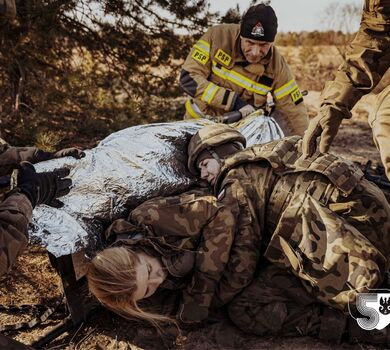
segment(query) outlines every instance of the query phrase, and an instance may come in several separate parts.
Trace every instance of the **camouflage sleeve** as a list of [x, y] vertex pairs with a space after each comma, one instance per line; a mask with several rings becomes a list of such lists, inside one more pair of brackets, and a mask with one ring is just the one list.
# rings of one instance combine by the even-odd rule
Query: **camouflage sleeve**
[[[251, 212], [251, 206], [243, 194], [244, 192], [238, 180], [230, 186], [235, 187], [236, 196], [239, 202], [239, 213], [237, 225], [238, 231], [235, 235], [228, 262], [225, 268], [222, 276], [217, 286], [213, 301], [213, 307], [219, 307], [228, 303], [239, 293], [247, 286], [251, 283], [258, 263], [260, 258], [261, 236], [261, 231], [259, 226], [257, 220], [253, 220]], [[224, 203], [225, 197], [222, 201]]]
[[275, 47], [272, 62], [274, 73], [273, 92], [272, 92], [277, 112], [282, 114], [285, 125], [286, 123], [287, 135], [303, 135], [308, 125], [308, 115], [306, 107], [303, 101], [303, 97], [289, 66], [283, 57]]
[[52, 153], [42, 151], [35, 147], [12, 147], [7, 144], [0, 144], [0, 176], [6, 175], [11, 173], [14, 168], [22, 161], [28, 161], [32, 163], [36, 163], [42, 161], [47, 160], [52, 158]]
[[210, 195], [208, 189], [198, 189], [189, 191], [176, 196], [166, 197], [156, 197], [144, 202], [133, 210], [129, 216], [129, 221], [138, 226], [144, 226], [149, 229], [150, 233], [155, 236], [161, 237], [192, 238], [195, 242], [199, 239], [202, 228], [206, 224], [209, 217], [208, 211], [212, 206], [215, 201], [215, 197]]
[[365, 0], [361, 24], [359, 30], [347, 51], [345, 55], [345, 61], [338, 69], [334, 81], [326, 83], [326, 84], [321, 96], [321, 106], [329, 105], [343, 114], [344, 118], [351, 118], [350, 111], [360, 98], [364, 95], [372, 91], [388, 68], [390, 63], [389, 54], [390, 6], [384, 4], [388, 0]]
[[229, 112], [233, 107], [235, 101], [238, 95], [234, 92], [216, 84], [208, 80], [212, 70], [212, 58], [211, 53], [213, 49], [213, 37], [217, 29], [212, 27], [195, 43], [185, 61], [183, 65], [179, 80], [180, 86], [189, 96], [199, 99], [209, 105]]
[[191, 281], [183, 292], [183, 300], [178, 315], [179, 319], [184, 322], [197, 322], [207, 318], [209, 309], [218, 283], [229, 260], [231, 247], [237, 230], [237, 218], [240, 214], [238, 204], [234, 193], [232, 193], [232, 188], [227, 188], [224, 203], [217, 200], [213, 203], [208, 203], [210, 208], [204, 208], [209, 218], [202, 230], [202, 235], [198, 247], [198, 252]]
[[15, 260], [27, 246], [28, 240], [28, 224], [32, 216], [32, 207], [30, 202], [24, 194], [14, 192], [0, 204], [0, 275], [2, 275], [10, 269]]
[[[167, 241], [171, 238], [179, 238], [185, 242], [187, 237], [191, 238], [192, 243], [180, 248], [193, 249], [197, 246], [197, 252], [191, 281], [183, 293], [183, 301], [180, 316], [182, 321], [198, 321], [207, 317], [208, 310], [215, 291], [216, 285], [221, 277], [225, 266], [229, 258], [229, 251], [234, 238], [236, 228], [235, 219], [238, 214], [238, 205], [226, 206], [217, 201], [216, 197], [210, 195], [202, 191], [191, 191], [180, 195], [166, 198], [160, 197], [145, 202], [130, 213], [130, 221], [137, 225], [145, 225], [152, 231], [155, 236], [165, 237]], [[233, 196], [230, 196], [232, 203], [236, 202]]]

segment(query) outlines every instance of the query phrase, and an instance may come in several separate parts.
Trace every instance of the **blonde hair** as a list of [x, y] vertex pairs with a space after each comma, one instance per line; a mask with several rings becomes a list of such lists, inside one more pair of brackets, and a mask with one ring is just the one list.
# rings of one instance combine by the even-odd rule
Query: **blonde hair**
[[130, 320], [139, 320], [146, 321], [154, 325], [156, 328], [161, 329], [158, 323], [165, 322], [171, 322], [177, 324], [174, 320], [166, 316], [161, 315], [142, 310], [134, 299], [134, 294], [137, 288], [136, 283], [136, 270], [140, 261], [136, 253], [127, 246], [114, 247], [107, 248], [99, 252], [90, 263], [87, 274], [88, 285], [91, 293], [107, 308], [119, 315]]

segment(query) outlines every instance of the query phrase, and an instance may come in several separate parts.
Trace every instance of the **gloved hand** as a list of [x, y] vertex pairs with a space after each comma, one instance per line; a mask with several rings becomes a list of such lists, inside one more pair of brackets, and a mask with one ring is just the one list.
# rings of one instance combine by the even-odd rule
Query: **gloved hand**
[[29, 198], [33, 207], [40, 204], [45, 204], [57, 208], [63, 207], [63, 203], [57, 199], [69, 193], [72, 180], [64, 177], [69, 176], [70, 170], [67, 168], [62, 168], [49, 172], [37, 173], [34, 167], [31, 163], [25, 161], [20, 163], [19, 167], [12, 173], [12, 181], [14, 181], [14, 187], [18, 188], [23, 193]]
[[319, 148], [320, 152], [324, 153], [328, 151], [332, 142], [338, 131], [340, 125], [343, 119], [343, 113], [335, 109], [330, 106], [323, 106], [315, 118], [311, 120], [307, 130], [306, 130], [303, 138], [302, 147], [303, 158], [309, 157], [313, 155], [317, 148], [317, 137], [321, 137], [320, 142]]
[[252, 105], [248, 104], [244, 106], [238, 110], [241, 114], [243, 119], [244, 118], [246, 117], [255, 111], [255, 109]]
[[66, 148], [58, 151], [53, 154], [53, 158], [59, 158], [67, 156], [70, 156], [75, 158], [78, 159], [85, 157], [85, 152], [77, 148], [73, 147], [71, 148]]

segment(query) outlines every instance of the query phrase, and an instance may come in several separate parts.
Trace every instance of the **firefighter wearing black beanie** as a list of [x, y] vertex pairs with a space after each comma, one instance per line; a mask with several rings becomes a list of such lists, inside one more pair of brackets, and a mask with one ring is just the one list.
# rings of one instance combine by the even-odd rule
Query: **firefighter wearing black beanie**
[[260, 41], [273, 42], [275, 38], [277, 32], [277, 28], [278, 24], [276, 15], [272, 7], [264, 4], [259, 4], [249, 8], [242, 18], [240, 26], [240, 35], [245, 38]]
[[[208, 118], [212, 116], [222, 116], [226, 113], [234, 112], [235, 117], [245, 118], [252, 115], [257, 109], [263, 109], [266, 114], [274, 117], [286, 136], [293, 135], [302, 135], [308, 126], [308, 117], [301, 92], [287, 63], [278, 49], [274, 44], [278, 22], [274, 10], [269, 5], [259, 4], [250, 7], [243, 16], [241, 24], [230, 23], [217, 25], [208, 29], [204, 35], [195, 42], [183, 66], [180, 76], [180, 86], [189, 97], [185, 104], [186, 111], [185, 118]], [[271, 97], [273, 101], [273, 107], [269, 108]]]

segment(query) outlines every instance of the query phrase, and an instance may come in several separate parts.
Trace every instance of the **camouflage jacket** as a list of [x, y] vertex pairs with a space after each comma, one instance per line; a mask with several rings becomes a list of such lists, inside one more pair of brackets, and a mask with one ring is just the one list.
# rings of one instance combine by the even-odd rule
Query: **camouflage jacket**
[[0, 143], [0, 176], [6, 175], [11, 173], [14, 168], [22, 161], [28, 161], [32, 163], [36, 163], [50, 159], [53, 157], [53, 153], [43, 151], [35, 147], [13, 147], [9, 145], [1, 140]]
[[[365, 0], [361, 23], [358, 33], [352, 42], [345, 56], [345, 61], [339, 68], [333, 81], [326, 84], [321, 97], [321, 105], [330, 107], [340, 112], [346, 118], [352, 117], [350, 111], [360, 98], [374, 89], [380, 90], [389, 84], [389, 79], [384, 82], [380, 82], [390, 65], [390, 0]], [[390, 75], [388, 71], [387, 76]]]
[[[30, 202], [24, 194], [14, 192], [5, 199], [0, 205], [0, 221], [1, 225], [0, 232], [0, 275], [5, 274], [10, 268], [19, 254], [20, 255], [27, 245], [28, 239], [28, 224], [32, 216], [32, 207]], [[0, 145], [0, 176], [10, 174], [15, 167], [22, 161], [26, 160], [35, 163], [39, 161], [46, 160], [49, 153], [41, 151], [34, 147], [12, 147], [1, 140]]]
[[[260, 254], [260, 237], [255, 235], [250, 221], [240, 219], [240, 213], [245, 210], [246, 203], [244, 198], [238, 193], [230, 197], [232, 201], [221, 204], [217, 198], [209, 194], [209, 190], [193, 190], [180, 195], [166, 198], [160, 197], [149, 200], [139, 206], [130, 213], [129, 220], [138, 227], [146, 228], [147, 239], [133, 239], [127, 240], [127, 244], [146, 245], [151, 245], [159, 254], [171, 275], [182, 278], [187, 276], [186, 283], [178, 285], [178, 279], [173, 285], [182, 288], [182, 299], [178, 316], [183, 321], [198, 321], [206, 318], [210, 306], [220, 306], [227, 303], [239, 292], [251, 282]], [[129, 222], [122, 220], [118, 220], [108, 229], [108, 234], [129, 233]], [[172, 289], [172, 280], [168, 284], [164, 283], [163, 287]]]
[[183, 66], [180, 77], [180, 87], [191, 97], [186, 104], [186, 117], [199, 118], [204, 114], [218, 116], [230, 111], [239, 109], [248, 103], [257, 108], [265, 107], [269, 92], [273, 95], [276, 108], [282, 116], [283, 124], [286, 128], [286, 134], [297, 135], [302, 135], [308, 124], [307, 112], [301, 92], [289, 67], [277, 48], [273, 46], [267, 55], [260, 63], [248, 64], [241, 50], [240, 45], [239, 24], [222, 24], [210, 28], [193, 46]]
[[23, 251], [26, 247], [28, 242], [28, 238], [27, 228], [32, 216], [32, 206], [26, 195], [15, 192], [8, 196], [0, 205], [0, 275], [1, 276], [9, 270], [16, 259]]
[[390, 243], [390, 207], [383, 194], [378, 187], [362, 178], [363, 174], [356, 166], [333, 155], [316, 153], [310, 159], [302, 160], [299, 137], [290, 137], [263, 145], [250, 147], [227, 158], [216, 180], [215, 190], [222, 203], [235, 193], [240, 193], [247, 201], [247, 210], [240, 213], [240, 218], [252, 222], [253, 229], [260, 231], [255, 235], [264, 237], [262, 244], [266, 246], [264, 256], [270, 261], [290, 270], [299, 277], [309, 292], [322, 302], [345, 310], [349, 301], [354, 302], [357, 293], [379, 285], [389, 265]]

